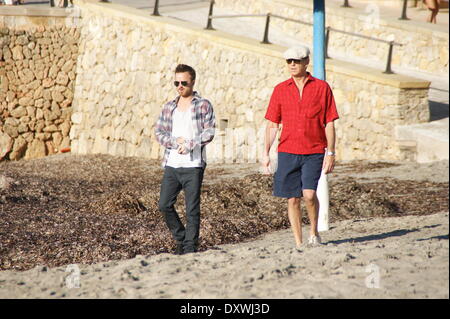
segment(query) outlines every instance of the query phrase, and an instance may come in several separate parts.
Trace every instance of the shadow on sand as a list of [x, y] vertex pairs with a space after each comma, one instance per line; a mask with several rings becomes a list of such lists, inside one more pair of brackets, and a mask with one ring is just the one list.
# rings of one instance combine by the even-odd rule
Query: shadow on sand
[[[357, 243], [370, 241], [386, 239], [386, 238], [403, 236], [410, 233], [420, 231], [420, 229], [418, 228], [415, 228], [411, 229], [402, 229], [389, 232], [385, 233], [360, 237], [351, 238], [340, 240], [327, 242], [327, 244], [334, 244], [339, 245], [337, 244], [352, 243]], [[425, 226], [421, 228], [434, 228], [440, 226], [440, 224], [437, 225]], [[437, 236], [440, 237], [446, 237], [444, 236]], [[447, 234], [447, 238], [448, 240], [448, 236]], [[444, 239], [446, 238], [441, 238]]]

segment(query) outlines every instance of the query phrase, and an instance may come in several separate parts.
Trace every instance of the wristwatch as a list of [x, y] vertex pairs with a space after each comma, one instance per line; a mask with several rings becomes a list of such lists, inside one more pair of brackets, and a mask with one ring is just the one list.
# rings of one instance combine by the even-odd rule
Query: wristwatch
[[335, 156], [335, 152], [329, 151], [327, 151], [326, 154], [328, 156]]

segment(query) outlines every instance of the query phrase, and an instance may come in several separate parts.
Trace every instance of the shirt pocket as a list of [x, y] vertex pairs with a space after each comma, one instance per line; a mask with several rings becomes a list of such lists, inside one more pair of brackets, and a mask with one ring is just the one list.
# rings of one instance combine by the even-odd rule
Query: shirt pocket
[[306, 117], [312, 119], [312, 118], [316, 118], [320, 113], [322, 111], [322, 107], [320, 103], [312, 103], [307, 109], [305, 113], [306, 113]]

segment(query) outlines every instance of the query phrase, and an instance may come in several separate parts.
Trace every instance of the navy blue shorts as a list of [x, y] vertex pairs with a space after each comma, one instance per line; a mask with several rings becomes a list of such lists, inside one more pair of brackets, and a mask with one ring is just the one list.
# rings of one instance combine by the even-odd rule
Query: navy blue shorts
[[324, 154], [312, 154], [302, 155], [279, 152], [278, 155], [278, 168], [274, 175], [273, 192], [274, 196], [285, 198], [302, 197], [302, 190], [306, 189], [317, 190], [318, 181], [321, 175], [322, 167], [324, 158]]

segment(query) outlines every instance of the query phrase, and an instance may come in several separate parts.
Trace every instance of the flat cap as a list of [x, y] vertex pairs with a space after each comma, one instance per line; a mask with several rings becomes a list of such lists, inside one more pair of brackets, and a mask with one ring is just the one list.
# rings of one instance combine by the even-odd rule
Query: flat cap
[[310, 51], [308, 47], [302, 45], [298, 45], [290, 48], [286, 51], [285, 51], [283, 55], [285, 59], [293, 59], [300, 60], [304, 58], [309, 57], [310, 53]]

